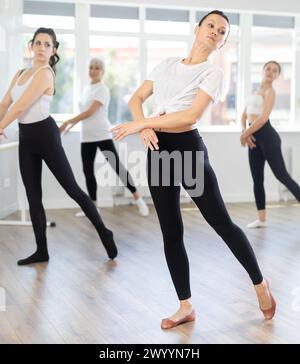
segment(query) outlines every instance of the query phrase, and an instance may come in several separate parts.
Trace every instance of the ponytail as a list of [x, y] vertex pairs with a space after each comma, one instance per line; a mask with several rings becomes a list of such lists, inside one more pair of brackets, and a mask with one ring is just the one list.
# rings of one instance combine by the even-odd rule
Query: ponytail
[[56, 50], [55, 54], [50, 57], [49, 62], [50, 67], [51, 67], [55, 74], [56, 74], [56, 64], [59, 62], [60, 58], [58, 54], [57, 55], [57, 50], [59, 46], [59, 42], [56, 39], [56, 35], [53, 29], [51, 28], [45, 28], [41, 27], [36, 30], [33, 36], [32, 40], [29, 41], [29, 44], [33, 44], [37, 35], [40, 34], [47, 34], [51, 37], [53, 44], [54, 49], [56, 49]]

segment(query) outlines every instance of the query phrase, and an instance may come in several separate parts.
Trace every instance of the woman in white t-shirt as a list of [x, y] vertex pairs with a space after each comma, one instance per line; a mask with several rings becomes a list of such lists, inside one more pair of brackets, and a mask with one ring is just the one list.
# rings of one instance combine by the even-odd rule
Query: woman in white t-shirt
[[[75, 117], [64, 122], [60, 128], [61, 132], [69, 130], [76, 124], [81, 121], [81, 155], [88, 193], [90, 197], [96, 205], [97, 195], [97, 184], [94, 169], [94, 163], [98, 147], [120, 178], [124, 185], [129, 189], [133, 196], [134, 202], [138, 208], [139, 212], [143, 217], [149, 215], [149, 209], [137, 190], [130, 175], [121, 163], [113, 141], [110, 130], [112, 126], [108, 118], [108, 110], [110, 99], [110, 93], [109, 89], [102, 80], [105, 68], [102, 59], [94, 58], [90, 61], [89, 70], [90, 84], [84, 88], [81, 99], [79, 104], [81, 113]], [[84, 216], [84, 212], [78, 212], [76, 216]]]
[[[247, 238], [241, 229], [233, 223], [227, 211], [220, 193], [217, 180], [209, 161], [206, 147], [197, 129], [197, 122], [211, 103], [218, 101], [221, 92], [223, 75], [221, 69], [208, 61], [209, 55], [224, 44], [229, 33], [229, 20], [221, 11], [213, 11], [205, 16], [195, 29], [195, 40], [188, 58], [169, 58], [157, 65], [132, 97], [129, 103], [134, 121], [124, 123], [111, 129], [115, 133], [114, 138], [120, 140], [127, 135], [139, 132], [144, 143], [148, 150], [148, 183], [159, 220], [163, 235], [166, 258], [171, 275], [180, 303], [180, 308], [174, 315], [162, 321], [161, 327], [165, 329], [172, 328], [182, 323], [195, 320], [195, 312], [192, 306], [189, 273], [189, 264], [183, 240], [183, 226], [180, 208], [180, 183], [185, 188], [210, 226], [217, 232], [249, 274], [255, 288], [261, 309], [266, 319], [270, 319], [274, 316], [276, 304], [266, 280], [264, 280], [253, 251]], [[144, 116], [142, 104], [152, 93], [154, 97], [154, 115], [148, 118]]]

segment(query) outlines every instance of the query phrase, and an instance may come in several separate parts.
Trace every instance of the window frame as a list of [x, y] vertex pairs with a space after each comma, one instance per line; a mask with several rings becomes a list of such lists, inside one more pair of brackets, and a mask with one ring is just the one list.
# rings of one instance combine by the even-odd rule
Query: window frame
[[[58, 29], [56, 34], [72, 34], [75, 38], [74, 103], [74, 110], [76, 114], [76, 106], [78, 102], [81, 86], [87, 81], [87, 77], [82, 71], [82, 67], [89, 58], [89, 36], [93, 35], [127, 37], [138, 37], [140, 46], [139, 51], [139, 68], [140, 80], [145, 79], [147, 70], [147, 42], [153, 40], [159, 40], [182, 41], [187, 43], [188, 49], [192, 45], [194, 37], [194, 27], [196, 24], [196, 18], [197, 12], [206, 11], [200, 7], [167, 6], [154, 4], [143, 5], [135, 4], [122, 5], [138, 8], [139, 32], [99, 31], [89, 31], [89, 19], [91, 6], [94, 2], [85, 3], [68, 0], [64, 0], [63, 3], [70, 3], [75, 5], [75, 29]], [[238, 46], [238, 72], [237, 77], [236, 120], [235, 125], [199, 125], [199, 130], [216, 132], [233, 131], [241, 131], [240, 118], [246, 96], [251, 89], [250, 77], [251, 65], [251, 35], [251, 29], [253, 22], [253, 18], [258, 15], [271, 15], [266, 13], [248, 12], [236, 9], [232, 17], [239, 16], [239, 34], [234, 36], [233, 41], [237, 42]], [[189, 17], [189, 27], [190, 31], [188, 35], [179, 35], [152, 33], [145, 33], [146, 9], [148, 8], [164, 9], [175, 10], [188, 11]], [[294, 56], [292, 63], [293, 74], [291, 88], [291, 102], [290, 117], [284, 130], [299, 130], [300, 116], [300, 88], [296, 84], [296, 76], [300, 71], [297, 71], [296, 64], [300, 62], [300, 51], [297, 52], [297, 40], [295, 36], [294, 43]], [[300, 32], [300, 17], [289, 14], [295, 18], [295, 32]], [[33, 33], [36, 29], [32, 27], [25, 27], [24, 24], [20, 31], [24, 33]], [[108, 4], [111, 6], [122, 6], [118, 3], [113, 1]], [[85, 44], [82, 50], [78, 48]], [[107, 1], [102, 4], [107, 5]], [[62, 115], [57, 115], [60, 119]]]

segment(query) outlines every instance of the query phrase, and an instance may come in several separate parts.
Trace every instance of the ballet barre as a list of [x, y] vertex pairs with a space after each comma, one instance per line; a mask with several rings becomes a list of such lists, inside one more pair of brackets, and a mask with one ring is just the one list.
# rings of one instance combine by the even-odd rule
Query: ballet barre
[[[19, 220], [1, 220], [0, 218], [0, 226], [32, 226], [32, 222], [27, 220], [26, 219], [26, 202], [23, 190], [22, 191], [20, 198], [21, 196], [19, 203], [20, 201], [21, 213], [21, 219]], [[6, 150], [14, 149], [18, 147], [19, 143], [17, 142], [9, 142], [11, 143], [0, 144], [0, 152]], [[55, 227], [57, 223], [53, 222], [50, 222], [46, 221], [48, 222], [46, 223], [48, 227]]]

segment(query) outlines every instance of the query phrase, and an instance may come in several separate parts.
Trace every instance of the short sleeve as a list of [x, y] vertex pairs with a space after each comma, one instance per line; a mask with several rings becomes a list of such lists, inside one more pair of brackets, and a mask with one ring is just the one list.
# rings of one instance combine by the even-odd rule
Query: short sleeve
[[158, 77], [162, 70], [166, 62], [166, 60], [163, 61], [154, 67], [152, 71], [150, 72], [146, 78], [146, 80], [154, 81]]
[[95, 91], [93, 95], [93, 100], [98, 101], [102, 104], [105, 105], [107, 105], [109, 101], [109, 94], [105, 87], [98, 87]]
[[221, 96], [223, 89], [224, 76], [223, 71], [219, 68], [214, 68], [211, 72], [207, 74], [199, 84], [199, 88], [208, 94], [212, 99], [214, 103], [218, 102]]

